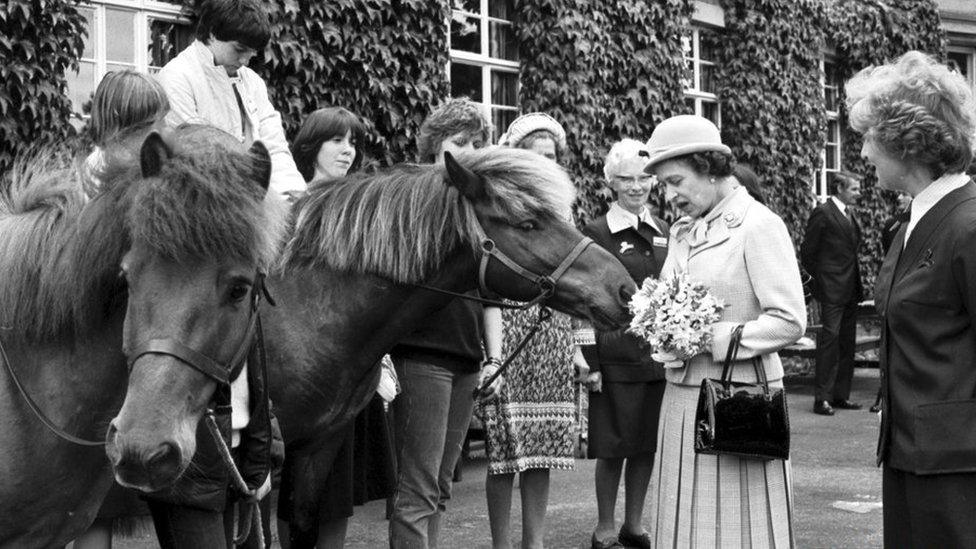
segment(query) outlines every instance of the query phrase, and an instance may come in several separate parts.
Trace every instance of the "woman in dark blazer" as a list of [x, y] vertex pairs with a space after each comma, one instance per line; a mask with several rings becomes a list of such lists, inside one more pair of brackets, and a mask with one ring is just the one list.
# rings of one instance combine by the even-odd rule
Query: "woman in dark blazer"
[[[596, 333], [596, 345], [583, 348], [591, 370], [588, 379], [590, 390], [588, 456], [597, 459], [595, 478], [599, 519], [591, 543], [594, 548], [614, 547], [617, 542], [629, 547], [650, 547], [650, 540], [642, 525], [643, 506], [652, 469], [657, 437], [657, 421], [665, 386], [663, 367], [650, 359], [651, 351], [645, 342], [622, 330]], [[647, 200], [654, 183], [653, 177], [643, 172], [649, 156], [644, 144], [625, 138], [613, 146], [608, 154], [604, 170], [606, 181], [616, 198], [606, 215], [597, 218], [584, 228], [583, 232], [614, 255], [625, 267], [639, 286], [646, 277], [657, 277], [667, 255], [668, 224], [648, 211]], [[615, 525], [614, 512], [618, 487], [625, 460], [625, 518], [618, 535]]]
[[864, 69], [846, 85], [851, 126], [865, 136], [862, 156], [875, 167], [881, 187], [907, 193], [913, 197], [908, 221], [897, 233], [878, 276], [875, 291], [876, 305], [883, 318], [881, 353], [882, 419], [877, 461], [883, 468], [884, 547], [976, 547], [976, 310], [976, 184], [964, 173], [971, 160], [976, 113], [973, 95], [963, 77], [919, 52], [908, 52], [892, 64]]

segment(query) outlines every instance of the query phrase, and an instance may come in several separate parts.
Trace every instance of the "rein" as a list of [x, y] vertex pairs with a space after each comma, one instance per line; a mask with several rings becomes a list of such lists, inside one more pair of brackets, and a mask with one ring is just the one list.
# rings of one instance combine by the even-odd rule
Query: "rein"
[[543, 323], [551, 318], [552, 313], [547, 307], [540, 307], [538, 316], [532, 326], [519, 343], [514, 350], [504, 361], [493, 374], [486, 379], [480, 386], [473, 391], [473, 396], [476, 400], [487, 394], [489, 388], [495, 380], [505, 372], [510, 364], [520, 353], [531, 339], [538, 331]]
[[105, 440], [97, 441], [88, 440], [73, 435], [67, 432], [56, 425], [50, 420], [28, 393], [17, 376], [2, 343], [0, 339], [0, 357], [3, 361], [7, 371], [12, 380], [28, 407], [39, 421], [53, 433], [58, 437], [64, 440], [81, 446], [92, 447], [105, 446]]

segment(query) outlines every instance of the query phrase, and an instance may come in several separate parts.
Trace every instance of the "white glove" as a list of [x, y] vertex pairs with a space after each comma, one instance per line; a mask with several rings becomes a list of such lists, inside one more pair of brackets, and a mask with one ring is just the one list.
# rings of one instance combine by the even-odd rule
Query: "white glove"
[[381, 374], [378, 386], [376, 392], [386, 403], [392, 402], [399, 393], [400, 389], [395, 370], [387, 355], [385, 355], [381, 366]]

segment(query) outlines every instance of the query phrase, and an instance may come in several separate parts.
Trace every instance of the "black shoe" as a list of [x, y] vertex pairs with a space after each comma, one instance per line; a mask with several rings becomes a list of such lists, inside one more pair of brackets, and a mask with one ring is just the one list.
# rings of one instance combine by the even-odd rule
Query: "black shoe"
[[870, 407], [870, 412], [875, 413], [877, 413], [881, 411], [881, 405], [879, 404], [875, 404]]
[[624, 547], [619, 542], [617, 538], [611, 535], [601, 540], [597, 540], [595, 533], [594, 533], [591, 539], [591, 549], [620, 549]]
[[833, 408], [847, 410], [858, 410], [862, 408], [862, 405], [845, 399], [846, 400], [835, 400], [831, 403]]
[[835, 413], [829, 402], [824, 400], [822, 401], [815, 401], [813, 411], [815, 414], [831, 416]]
[[628, 548], [651, 549], [651, 541], [648, 533], [644, 532], [638, 535], [626, 533], [622, 529], [618, 534], [618, 539], [621, 545]]

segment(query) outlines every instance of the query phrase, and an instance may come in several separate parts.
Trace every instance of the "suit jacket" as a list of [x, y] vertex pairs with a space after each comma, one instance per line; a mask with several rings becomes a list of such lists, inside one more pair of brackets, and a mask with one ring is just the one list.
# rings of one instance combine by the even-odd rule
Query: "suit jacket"
[[748, 359], [760, 356], [768, 381], [779, 381], [783, 376], [783, 367], [776, 351], [797, 341], [805, 332], [806, 310], [794, 248], [785, 224], [776, 214], [750, 196], [744, 187], [739, 187], [712, 209], [703, 220], [680, 219], [672, 228], [669, 253], [660, 277], [668, 277], [682, 272], [706, 286], [713, 295], [725, 305], [720, 320], [712, 327], [713, 339], [711, 351], [697, 355], [680, 368], [668, 369], [665, 375], [670, 383], [699, 386], [703, 378], [719, 378], [734, 326], [744, 324], [738, 359], [742, 362], [733, 368], [733, 381], [756, 381], [755, 373]]
[[[614, 234], [610, 231], [606, 214], [586, 225], [582, 232], [611, 253], [622, 263], [638, 286], [648, 277], [658, 277], [667, 255], [668, 224], [656, 216], [652, 216], [656, 227], [652, 228], [641, 222], [639, 229], [627, 228]], [[584, 346], [583, 351], [592, 372], [601, 372], [605, 381], [614, 382], [644, 382], [664, 379], [663, 367], [652, 360], [650, 347], [642, 340], [622, 329], [611, 331], [595, 331], [596, 346]]]
[[904, 248], [905, 226], [899, 230], [879, 272], [875, 289], [876, 305], [883, 319], [880, 366], [884, 405], [878, 448], [878, 463], [917, 474], [976, 472], [976, 185], [971, 181], [938, 201], [919, 221]]
[[822, 302], [845, 304], [862, 300], [863, 295], [857, 255], [861, 240], [861, 231], [856, 219], [849, 221], [832, 200], [828, 200], [814, 209], [809, 218], [800, 252], [803, 267], [812, 276], [813, 282], [812, 289], [813, 297]]

